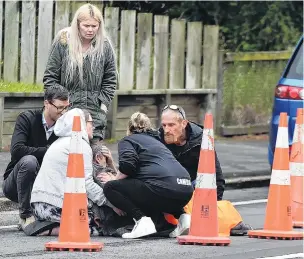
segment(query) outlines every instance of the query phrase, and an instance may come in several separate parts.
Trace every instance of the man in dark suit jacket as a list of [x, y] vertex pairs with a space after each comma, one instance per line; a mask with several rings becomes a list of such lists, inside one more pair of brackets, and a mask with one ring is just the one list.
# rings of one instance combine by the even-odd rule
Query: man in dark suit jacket
[[4, 174], [3, 191], [4, 195], [9, 199], [19, 204], [19, 214], [20, 218], [19, 225], [19, 230], [23, 229], [35, 220], [30, 205], [30, 197], [33, 184], [47, 149], [57, 138], [53, 132], [55, 123], [60, 116], [66, 112], [69, 107], [69, 93], [63, 86], [52, 86], [45, 91], [44, 100], [44, 108], [40, 110], [30, 110], [20, 113], [17, 118], [11, 142], [11, 160], [8, 165]]

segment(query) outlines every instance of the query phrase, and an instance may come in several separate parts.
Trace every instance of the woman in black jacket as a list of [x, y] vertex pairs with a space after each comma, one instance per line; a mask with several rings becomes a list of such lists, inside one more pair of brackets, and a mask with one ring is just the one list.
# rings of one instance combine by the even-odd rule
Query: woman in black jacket
[[169, 213], [179, 219], [179, 223], [177, 227], [169, 236], [174, 237], [187, 233], [190, 226], [190, 215], [184, 213], [183, 207], [190, 201], [193, 193], [190, 177], [185, 168], [180, 165], [169, 150], [161, 143], [157, 131], [152, 130], [151, 123], [148, 117], [144, 113], [136, 112], [131, 116], [128, 127], [128, 136], [124, 137], [118, 144], [119, 160], [119, 171], [116, 180], [107, 182], [104, 187], [104, 193], [109, 202], [126, 214], [132, 216], [136, 223], [132, 231], [123, 235], [122, 238], [136, 238], [152, 234], [156, 232], [155, 226], [151, 218], [151, 216], [161, 213]]

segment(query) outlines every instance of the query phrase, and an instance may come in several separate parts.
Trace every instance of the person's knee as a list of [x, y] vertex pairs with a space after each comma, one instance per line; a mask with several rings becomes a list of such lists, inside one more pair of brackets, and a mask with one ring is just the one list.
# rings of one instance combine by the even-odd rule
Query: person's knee
[[110, 193], [108, 192], [111, 192], [112, 188], [112, 186], [111, 182], [113, 181], [110, 181], [106, 182], [103, 188], [103, 191], [106, 197], [108, 197], [106, 196]]
[[103, 191], [107, 199], [116, 188], [117, 181], [115, 180], [110, 181], [106, 182], [103, 188]]
[[39, 169], [39, 165], [38, 161], [36, 157], [31, 155], [28, 155], [21, 158], [20, 163], [21, 163], [20, 166], [23, 170], [18, 171], [20, 172], [24, 172], [28, 174], [31, 174], [36, 175]]

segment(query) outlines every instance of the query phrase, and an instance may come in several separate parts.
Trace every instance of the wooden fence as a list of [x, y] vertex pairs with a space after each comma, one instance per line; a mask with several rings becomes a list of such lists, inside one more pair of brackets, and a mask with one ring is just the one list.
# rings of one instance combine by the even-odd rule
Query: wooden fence
[[[130, 115], [136, 111], [146, 112], [157, 127], [161, 108], [166, 104], [172, 103], [183, 106], [190, 120], [201, 123], [206, 112], [211, 111], [215, 118], [217, 134], [228, 135], [256, 133], [261, 133], [268, 130], [268, 125], [233, 125], [227, 126], [222, 123], [223, 101], [225, 68], [229, 64], [246, 61], [286, 60], [290, 57], [290, 52], [278, 53], [226, 53], [218, 50], [219, 46], [219, 26], [204, 25], [200, 22], [188, 22], [163, 16], [124, 10], [109, 7], [103, 8], [102, 1], [88, 1], [98, 6], [102, 10], [107, 33], [113, 44], [117, 58], [119, 77], [118, 89], [112, 103], [108, 119], [107, 137], [119, 138], [125, 135], [127, 121]], [[54, 36], [59, 30], [68, 26], [75, 12], [86, 1], [48, 1], [44, 0], [34, 1], [0, 1], [0, 50], [0, 79], [14, 82], [18, 81], [41, 84], [49, 50]], [[9, 144], [16, 116], [22, 110], [40, 107], [42, 99], [42, 94], [4, 94], [0, 95], [0, 140], [5, 147]]]
[[[190, 119], [202, 123], [204, 113], [211, 110], [216, 118], [216, 111], [215, 106], [218, 81], [218, 61], [219, 27], [215, 26], [204, 25], [200, 22], [186, 22], [185, 20], [171, 19], [167, 16], [157, 15], [109, 7], [103, 8], [102, 1], [61, 1], [43, 0], [31, 1], [0, 1], [0, 46], [1, 51], [0, 79], [9, 82], [19, 82], [41, 84], [50, 48], [55, 34], [61, 29], [69, 26], [74, 14], [78, 7], [86, 2], [90, 2], [96, 5], [102, 10], [107, 34], [113, 44], [117, 58], [117, 63], [119, 76], [118, 89], [112, 103], [108, 117], [108, 137], [119, 138], [125, 134], [127, 118], [135, 111], [145, 112], [158, 126], [160, 110], [165, 104], [173, 103], [183, 105]], [[9, 120], [6, 124], [6, 114], [0, 121], [0, 132], [3, 128], [7, 145], [13, 128], [11, 109], [14, 102], [19, 110], [14, 111], [15, 116], [17, 112], [30, 106], [24, 94], [16, 98], [6, 97], [2, 108], [5, 113], [9, 113]], [[2, 38], [4, 43], [2, 47]]]
[[[103, 12], [106, 31], [114, 46], [117, 56], [119, 72], [119, 89], [124, 90], [138, 89], [142, 90], [153, 89], [217, 89], [217, 74], [218, 42], [219, 26], [205, 26], [200, 22], [188, 22], [176, 19], [170, 20], [168, 16], [162, 16], [145, 13], [108, 7], [103, 8], [102, 1], [88, 1], [100, 7]], [[53, 37], [59, 30], [68, 26], [76, 10], [85, 1], [60, 1], [44, 0], [34, 1], [0, 1], [0, 27], [4, 30], [0, 33], [0, 49], [4, 49], [0, 57], [2, 61], [0, 72], [0, 78], [6, 81], [20, 81], [28, 83], [41, 83]], [[4, 46], [1, 46], [2, 38], [4, 38]], [[202, 64], [202, 59], [204, 63], [204, 70]]]

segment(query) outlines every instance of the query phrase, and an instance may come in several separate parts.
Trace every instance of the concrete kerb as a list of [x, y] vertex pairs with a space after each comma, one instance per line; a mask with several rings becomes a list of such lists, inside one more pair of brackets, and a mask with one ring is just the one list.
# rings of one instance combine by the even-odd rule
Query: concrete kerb
[[268, 170], [260, 170], [249, 172], [233, 172], [225, 173], [224, 175], [226, 182], [227, 185], [232, 184], [247, 182], [254, 182], [270, 180], [271, 175], [271, 171], [270, 169]]

